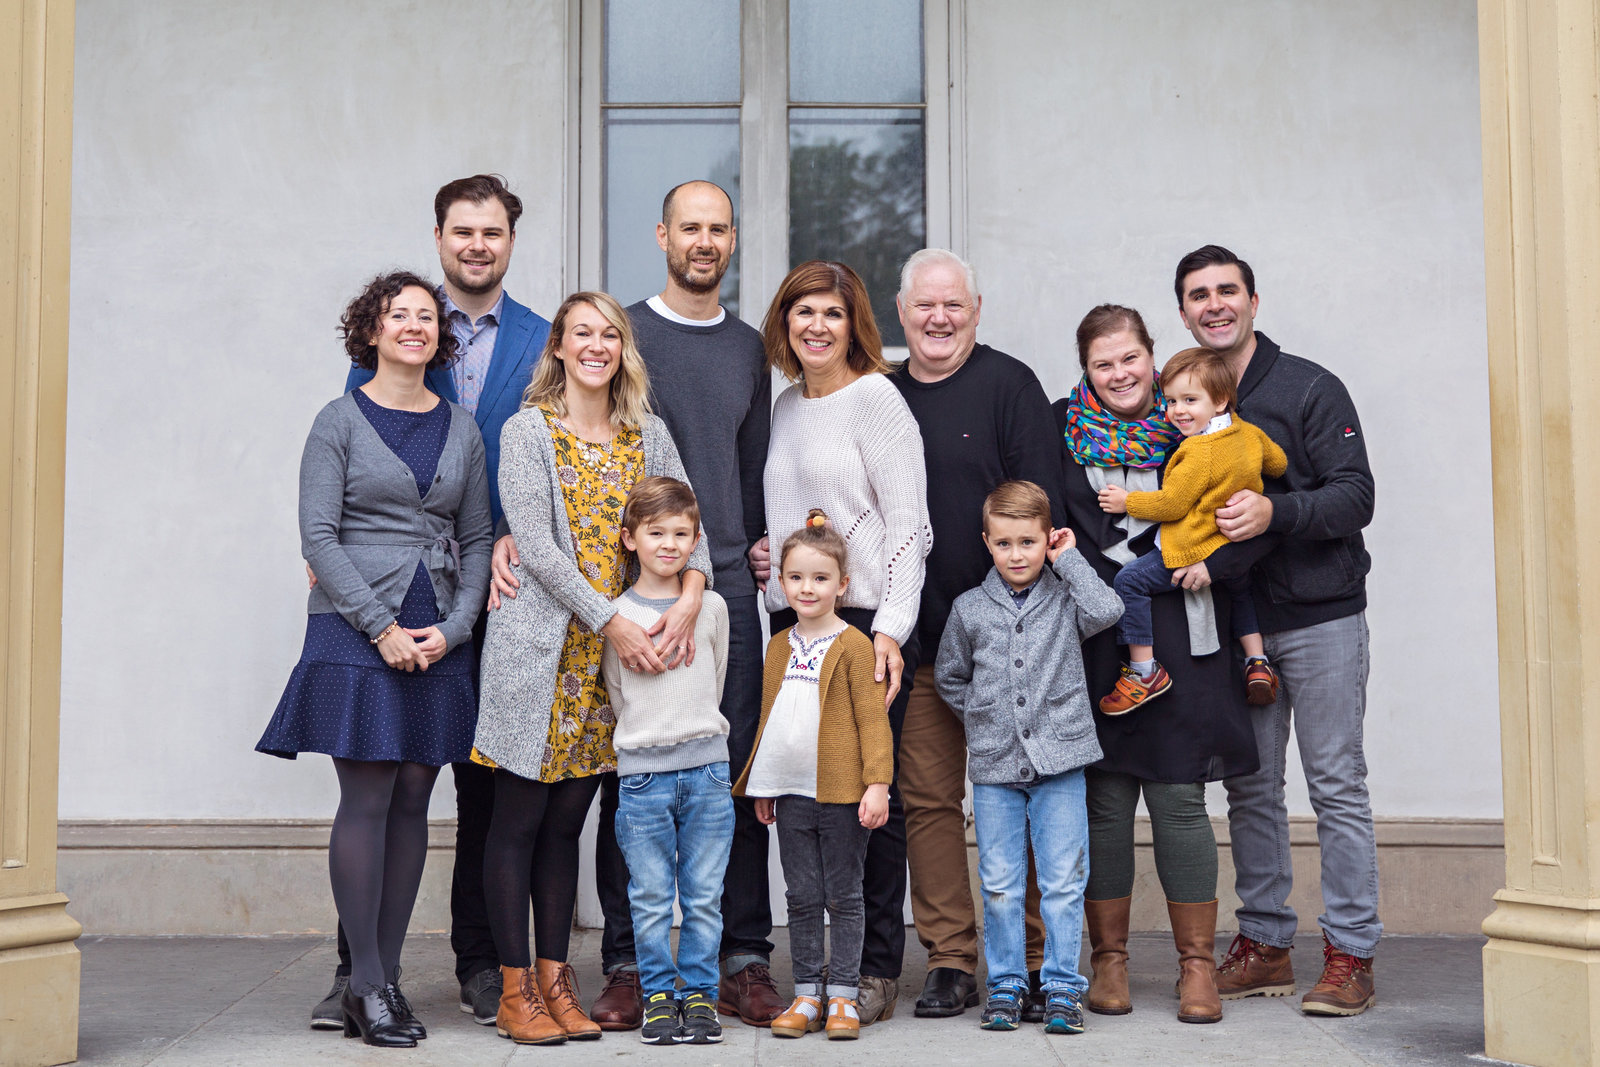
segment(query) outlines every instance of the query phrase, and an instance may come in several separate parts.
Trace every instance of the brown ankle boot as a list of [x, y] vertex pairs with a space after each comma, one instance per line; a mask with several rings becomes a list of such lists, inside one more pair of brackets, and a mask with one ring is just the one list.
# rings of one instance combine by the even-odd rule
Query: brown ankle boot
[[601, 1027], [587, 1016], [580, 1004], [574, 971], [568, 962], [536, 958], [535, 963], [539, 989], [552, 1017], [570, 1040], [598, 1040], [601, 1035]]
[[1201, 904], [1181, 904], [1168, 901], [1168, 909], [1175, 942], [1180, 958], [1179, 976], [1176, 989], [1180, 1002], [1177, 1018], [1186, 1023], [1214, 1023], [1222, 1020], [1222, 1008], [1217, 988], [1214, 948], [1217, 908], [1217, 900]]
[[1091, 948], [1091, 965], [1092, 975], [1085, 1006], [1092, 1012], [1105, 1015], [1124, 1015], [1132, 1011], [1128, 980], [1126, 944], [1129, 930], [1131, 900], [1130, 896], [1111, 900], [1085, 900], [1085, 913]]
[[566, 1041], [566, 1033], [551, 1016], [546, 1006], [531, 968], [501, 967], [502, 993], [495, 1022], [499, 1035], [520, 1044], [557, 1044]]

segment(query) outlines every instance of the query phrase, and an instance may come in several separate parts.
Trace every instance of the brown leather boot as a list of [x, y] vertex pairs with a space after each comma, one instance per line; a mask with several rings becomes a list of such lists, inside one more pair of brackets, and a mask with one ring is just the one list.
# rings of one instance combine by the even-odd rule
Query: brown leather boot
[[1177, 1018], [1186, 1023], [1215, 1023], [1222, 1019], [1222, 1009], [1217, 987], [1214, 948], [1217, 908], [1217, 900], [1205, 903], [1185, 904], [1167, 902], [1174, 939], [1180, 958], [1179, 976], [1176, 989], [1180, 1002]]
[[1130, 896], [1111, 900], [1085, 900], [1085, 913], [1091, 948], [1091, 965], [1092, 975], [1085, 1006], [1092, 1012], [1105, 1015], [1124, 1015], [1132, 1011], [1128, 979], [1126, 946], [1129, 930], [1131, 900]]
[[532, 969], [502, 966], [501, 970], [502, 982], [502, 994], [495, 1022], [498, 1034], [520, 1044], [558, 1044], [566, 1041], [566, 1033], [552, 1017], [547, 1009]]
[[1295, 987], [1290, 950], [1259, 943], [1240, 934], [1235, 937], [1217, 974], [1217, 989], [1221, 999], [1230, 1000], [1253, 996], [1277, 997], [1292, 994]]
[[574, 971], [567, 962], [536, 958], [535, 963], [539, 989], [552, 1017], [570, 1040], [599, 1040], [602, 1028], [584, 1013], [580, 1005]]
[[637, 969], [619, 967], [609, 974], [605, 987], [592, 1005], [589, 1015], [603, 1030], [624, 1031], [636, 1029], [641, 1026], [644, 1012], [643, 994]]

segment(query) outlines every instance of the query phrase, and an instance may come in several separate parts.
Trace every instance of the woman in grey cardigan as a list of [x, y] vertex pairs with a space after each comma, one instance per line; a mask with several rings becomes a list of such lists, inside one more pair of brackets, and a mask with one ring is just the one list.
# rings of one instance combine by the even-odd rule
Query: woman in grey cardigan
[[[579, 834], [603, 773], [616, 770], [611, 738], [614, 719], [599, 671], [602, 644], [609, 641], [626, 669], [659, 672], [666, 667], [643, 629], [615, 612], [611, 603], [627, 584], [618, 542], [622, 502], [636, 480], [658, 475], [688, 480], [664, 422], [649, 413], [647, 375], [624, 310], [605, 293], [579, 292], [561, 304], [518, 413], [506, 422], [501, 438], [500, 495], [519, 559], [519, 592], [490, 615], [483, 655], [480, 711], [473, 758], [495, 768], [495, 798], [484, 863], [485, 899], [501, 964], [504, 993], [497, 1022], [500, 1034], [524, 1044], [599, 1038], [600, 1028], [582, 1013], [567, 952], [576, 894]], [[709, 555], [702, 537], [689, 560], [682, 598], [697, 616], [700, 594], [711, 578]], [[530, 953], [528, 921], [531, 892], [537, 953]]]
[[471, 414], [426, 389], [425, 370], [450, 363], [458, 353], [431, 285], [404, 271], [378, 277], [348, 307], [342, 320], [346, 351], [355, 364], [375, 371], [371, 382], [325, 406], [314, 422], [301, 463], [299, 512], [303, 555], [314, 575], [304, 650], [257, 750], [291, 759], [301, 751], [332, 755], [342, 794], [330, 841], [329, 865], [335, 902], [350, 944], [353, 970], [342, 998], [346, 1034], [378, 1046], [411, 1046], [427, 1034], [398, 989], [400, 951], [426, 856], [428, 800], [440, 766], [468, 757], [476, 719], [471, 629], [487, 593], [492, 533], [483, 444]]

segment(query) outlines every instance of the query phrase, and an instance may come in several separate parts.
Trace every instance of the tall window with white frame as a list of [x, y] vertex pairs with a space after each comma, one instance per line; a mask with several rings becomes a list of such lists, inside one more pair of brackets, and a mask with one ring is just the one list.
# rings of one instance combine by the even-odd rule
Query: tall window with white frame
[[[928, 182], [949, 160], [930, 160], [929, 133], [930, 83], [944, 90], [944, 56], [937, 56], [939, 77], [930, 79], [926, 26], [943, 27], [949, 0], [582, 0], [584, 75], [580, 96], [589, 94], [580, 157], [580, 284], [600, 284], [627, 303], [660, 291], [662, 259], [652, 237], [663, 193], [677, 182], [705, 177], [723, 186], [734, 199], [741, 241], [723, 288], [723, 303], [734, 313], [757, 322], [784, 271], [801, 261], [817, 258], [844, 261], [863, 275], [887, 346], [904, 344], [893, 303], [900, 263], [929, 240], [930, 218], [949, 210], [949, 182]], [[932, 228], [948, 242], [949, 221]]]

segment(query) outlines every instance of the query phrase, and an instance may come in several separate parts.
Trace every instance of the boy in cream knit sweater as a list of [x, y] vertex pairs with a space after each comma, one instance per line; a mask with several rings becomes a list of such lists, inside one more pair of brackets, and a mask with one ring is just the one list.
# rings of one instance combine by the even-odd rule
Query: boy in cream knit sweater
[[[1200, 564], [1227, 541], [1216, 525], [1215, 513], [1239, 490], [1263, 491], [1263, 476], [1282, 477], [1288, 464], [1284, 451], [1257, 427], [1231, 415], [1237, 396], [1235, 378], [1219, 355], [1205, 348], [1190, 348], [1175, 354], [1163, 370], [1161, 383], [1167, 399], [1166, 417], [1185, 437], [1169, 463], [1160, 490], [1130, 493], [1120, 486], [1108, 486], [1098, 494], [1102, 510], [1161, 523], [1159, 549], [1124, 565], [1112, 584], [1126, 606], [1118, 631], [1118, 640], [1129, 645], [1129, 658], [1112, 693], [1100, 699], [1099, 708], [1106, 715], [1121, 715], [1169, 690], [1173, 682], [1154, 656], [1150, 597], [1176, 588], [1175, 571]], [[1246, 580], [1230, 583], [1232, 630], [1245, 652], [1247, 701], [1255, 706], [1274, 703], [1280, 683], [1267, 658]]]
[[[601, 669], [616, 722], [613, 736], [621, 791], [614, 829], [629, 870], [628, 890], [645, 1011], [641, 1040], [649, 1044], [714, 1043], [723, 1037], [716, 1013], [722, 886], [734, 828], [727, 736], [730, 727], [719, 709], [726, 670], [729, 624], [726, 603], [707, 589], [694, 631], [696, 654], [693, 661], [656, 675], [627, 668], [611, 642], [606, 642]], [[674, 479], [653, 476], [637, 482], [625, 501], [621, 542], [640, 562], [638, 581], [614, 602], [618, 613], [648, 630], [682, 593], [681, 572], [700, 536], [699, 508], [690, 486]], [[673, 961], [670, 939], [675, 894], [682, 912], [677, 962]], [[676, 987], [683, 979], [682, 1001]]]

